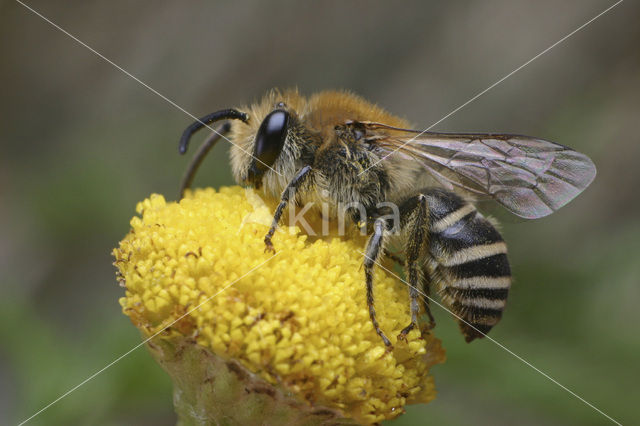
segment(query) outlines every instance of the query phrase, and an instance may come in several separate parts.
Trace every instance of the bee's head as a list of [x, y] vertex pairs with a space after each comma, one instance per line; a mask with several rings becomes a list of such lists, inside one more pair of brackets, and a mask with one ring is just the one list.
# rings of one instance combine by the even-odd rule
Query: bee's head
[[[269, 188], [269, 193], [280, 194], [283, 181], [288, 182], [294, 172], [295, 160], [300, 151], [287, 148], [287, 138], [299, 122], [297, 111], [305, 111], [306, 100], [294, 90], [283, 92], [272, 90], [259, 102], [242, 108], [221, 110], [203, 117], [185, 129], [180, 140], [179, 152], [185, 154], [192, 135], [200, 129], [220, 120], [233, 120], [219, 127], [220, 136], [231, 143], [230, 155], [233, 174], [237, 183], [262, 188]], [[205, 155], [209, 152], [215, 142], [204, 143], [196, 154], [183, 179], [181, 187], [181, 194], [189, 187], [196, 171]], [[288, 161], [279, 160], [286, 151]]]
[[234, 143], [230, 148], [231, 167], [237, 184], [254, 186], [257, 190], [261, 188], [270, 195], [279, 196], [287, 182], [295, 175], [296, 161], [302, 153], [301, 149], [295, 142], [298, 138], [307, 109], [307, 100], [294, 90], [283, 91], [273, 90], [268, 93], [259, 101], [241, 108], [249, 118], [246, 122], [234, 121], [229, 134], [230, 140]]
[[289, 112], [284, 109], [281, 107], [275, 109], [265, 116], [255, 136], [252, 155], [246, 177], [244, 180], [256, 188], [260, 188], [262, 184], [262, 179], [265, 173], [272, 167], [282, 151], [287, 135], [290, 118]]

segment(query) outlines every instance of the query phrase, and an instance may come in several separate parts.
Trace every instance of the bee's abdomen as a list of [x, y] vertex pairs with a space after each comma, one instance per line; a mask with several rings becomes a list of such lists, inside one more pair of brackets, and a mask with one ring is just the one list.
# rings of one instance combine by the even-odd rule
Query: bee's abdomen
[[429, 247], [432, 258], [430, 262], [430, 273], [439, 289], [442, 299], [459, 318], [460, 327], [467, 341], [484, 336], [500, 319], [505, 306], [511, 282], [511, 273], [507, 255], [507, 247], [501, 236], [494, 226], [471, 205], [452, 193], [440, 190], [434, 190], [429, 194], [430, 220]]

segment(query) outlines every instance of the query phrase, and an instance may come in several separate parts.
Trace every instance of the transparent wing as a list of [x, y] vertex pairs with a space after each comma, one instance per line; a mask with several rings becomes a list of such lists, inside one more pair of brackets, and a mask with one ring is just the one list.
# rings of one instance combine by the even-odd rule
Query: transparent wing
[[421, 163], [430, 174], [446, 187], [457, 186], [477, 194], [486, 194], [515, 214], [524, 218], [539, 218], [550, 214], [569, 202], [585, 189], [595, 179], [596, 169], [592, 161], [585, 155], [557, 143], [525, 136], [502, 134], [486, 134], [420, 133], [415, 131], [390, 127], [375, 123], [363, 123], [367, 129], [366, 140], [376, 146], [383, 155], [401, 155], [408, 156]]

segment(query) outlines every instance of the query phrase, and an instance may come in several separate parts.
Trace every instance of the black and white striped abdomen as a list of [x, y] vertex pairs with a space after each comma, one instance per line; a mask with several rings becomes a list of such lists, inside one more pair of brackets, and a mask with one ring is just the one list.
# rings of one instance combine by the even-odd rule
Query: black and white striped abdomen
[[511, 282], [511, 274], [507, 256], [507, 247], [500, 234], [490, 222], [476, 210], [474, 206], [452, 192], [434, 189], [427, 192], [430, 217], [429, 236], [429, 249], [431, 256], [427, 263], [427, 271], [438, 290], [444, 303], [457, 315], [467, 322], [459, 321], [461, 329], [467, 342], [484, 335], [499, 321], [505, 306]]

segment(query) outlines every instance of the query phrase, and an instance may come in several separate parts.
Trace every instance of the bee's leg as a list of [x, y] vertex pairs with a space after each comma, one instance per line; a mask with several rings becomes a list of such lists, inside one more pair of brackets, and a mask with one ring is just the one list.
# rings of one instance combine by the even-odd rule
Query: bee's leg
[[380, 328], [376, 316], [373, 293], [373, 268], [382, 250], [384, 242], [384, 235], [387, 222], [383, 219], [376, 219], [373, 226], [373, 233], [367, 243], [366, 252], [364, 262], [366, 281], [366, 285], [367, 303], [369, 310], [370, 317], [376, 332], [382, 339], [385, 345], [390, 348], [392, 344]]
[[424, 293], [422, 298], [423, 304], [426, 314], [429, 319], [429, 323], [426, 328], [426, 330], [432, 330], [435, 326], [435, 320], [431, 312], [430, 307], [430, 289], [431, 279], [427, 271], [423, 270], [423, 275], [424, 275], [422, 288]]
[[416, 196], [416, 203], [409, 203], [413, 208], [407, 211], [400, 211], [400, 215], [408, 218], [405, 226], [409, 228], [409, 237], [406, 247], [406, 267], [409, 284], [409, 294], [410, 300], [411, 322], [408, 326], [403, 329], [398, 336], [398, 340], [406, 340], [406, 335], [417, 326], [418, 322], [420, 290], [419, 286], [423, 280], [422, 270], [419, 260], [421, 258], [428, 235], [428, 211], [427, 200], [425, 196], [421, 194]]
[[385, 249], [384, 252], [385, 256], [386, 256], [393, 261], [399, 264], [404, 266], [406, 263], [406, 261], [399, 256]]
[[277, 228], [283, 212], [288, 203], [292, 197], [295, 197], [295, 193], [304, 182], [309, 175], [312, 169], [308, 164], [298, 171], [296, 175], [288, 184], [281, 196], [281, 200], [275, 211], [271, 227], [265, 237], [264, 240], [266, 246], [264, 251], [270, 251], [275, 253], [275, 251], [271, 240], [276, 229]]
[[[427, 272], [423, 268], [423, 287], [422, 285], [423, 290], [421, 294], [420, 294], [423, 305], [425, 312], [429, 319], [429, 323], [421, 329], [427, 331], [433, 329], [435, 326], [435, 320], [430, 310], [430, 298], [430, 279]], [[406, 268], [406, 260], [395, 254], [385, 249], [384, 254], [390, 259]]]
[[204, 141], [190, 162], [182, 178], [179, 193], [179, 199], [183, 199], [185, 190], [191, 187], [192, 182], [195, 175], [204, 158], [212, 148], [213, 148], [220, 138], [224, 137], [225, 134], [229, 132], [231, 125], [230, 123], [225, 123], [219, 127]]

